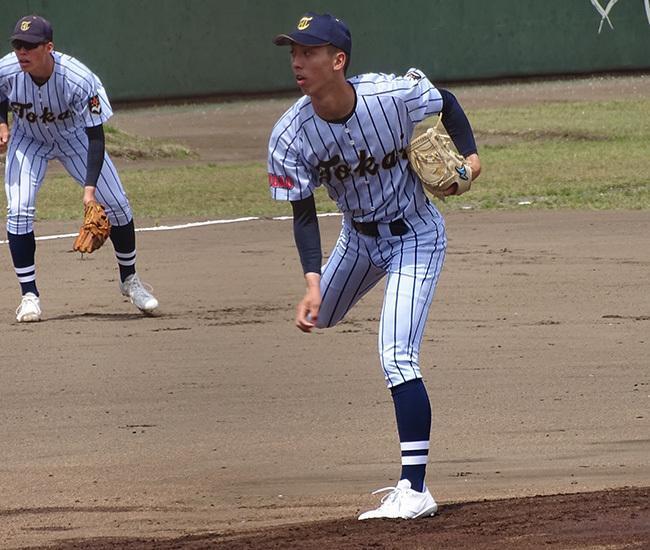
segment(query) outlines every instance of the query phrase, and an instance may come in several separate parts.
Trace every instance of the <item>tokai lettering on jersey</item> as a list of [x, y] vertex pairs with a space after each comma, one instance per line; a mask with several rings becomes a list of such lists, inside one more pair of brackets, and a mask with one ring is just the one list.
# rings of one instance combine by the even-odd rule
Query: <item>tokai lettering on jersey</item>
[[53, 113], [48, 106], [44, 106], [41, 115], [32, 110], [33, 104], [29, 103], [11, 102], [10, 106], [15, 116], [19, 119], [24, 119], [30, 123], [34, 123], [40, 121], [45, 123], [66, 120], [72, 116], [70, 110], [66, 110], [58, 114]]
[[333, 175], [341, 182], [350, 176], [355, 175], [362, 178], [369, 176], [375, 176], [380, 168], [386, 170], [390, 170], [396, 166], [400, 159], [404, 160], [408, 159], [405, 147], [398, 150], [394, 150], [384, 155], [379, 162], [364, 149], [359, 150], [358, 159], [358, 163], [353, 167], [346, 163], [341, 161], [340, 155], [335, 155], [330, 159], [318, 162], [319, 183], [330, 183]]

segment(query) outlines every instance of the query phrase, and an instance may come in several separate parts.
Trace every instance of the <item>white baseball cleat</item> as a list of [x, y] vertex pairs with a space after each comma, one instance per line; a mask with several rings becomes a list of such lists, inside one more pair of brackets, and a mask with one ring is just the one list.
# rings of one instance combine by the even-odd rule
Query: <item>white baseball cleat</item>
[[362, 513], [358, 518], [360, 520], [384, 518], [400, 519], [414, 519], [434, 515], [438, 508], [436, 503], [426, 486], [423, 493], [411, 489], [411, 482], [407, 479], [403, 479], [398, 482], [396, 487], [386, 487], [373, 492], [372, 494], [377, 494], [386, 491], [391, 491], [382, 498], [379, 508]]
[[38, 296], [30, 292], [22, 296], [22, 300], [16, 311], [16, 320], [19, 322], [31, 322], [40, 321], [41, 315], [40, 301]]
[[145, 287], [139, 278], [137, 274], [129, 275], [124, 282], [120, 283], [120, 287], [122, 294], [130, 299], [130, 300], [137, 308], [146, 313], [152, 313], [159, 305], [158, 300]]

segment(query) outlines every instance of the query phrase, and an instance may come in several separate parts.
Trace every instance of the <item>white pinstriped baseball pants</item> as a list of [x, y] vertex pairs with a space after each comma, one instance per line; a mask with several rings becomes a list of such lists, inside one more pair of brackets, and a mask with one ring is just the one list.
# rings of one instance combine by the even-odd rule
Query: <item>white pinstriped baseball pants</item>
[[[58, 159], [73, 178], [83, 186], [85, 182], [87, 159], [87, 136], [83, 133], [77, 136], [76, 142], [46, 143], [16, 133], [10, 140], [6, 159], [5, 176], [5, 188], [7, 199], [7, 231], [13, 234], [25, 234], [32, 231], [35, 214], [37, 194], [43, 182], [49, 160]], [[116, 170], [109, 156], [105, 153], [104, 161], [97, 185], [96, 197], [104, 205], [111, 224], [119, 226], [128, 224], [132, 218], [132, 212], [125, 192]]]
[[425, 326], [437, 282], [443, 266], [447, 242], [444, 224], [441, 218], [423, 224], [411, 225], [410, 231], [403, 236], [373, 237], [362, 235], [345, 223], [335, 247], [322, 272], [321, 285], [322, 300], [317, 325], [322, 328], [335, 326], [358, 301], [387, 274], [380, 322], [378, 345], [381, 365], [389, 388], [420, 377], [419, 352]]

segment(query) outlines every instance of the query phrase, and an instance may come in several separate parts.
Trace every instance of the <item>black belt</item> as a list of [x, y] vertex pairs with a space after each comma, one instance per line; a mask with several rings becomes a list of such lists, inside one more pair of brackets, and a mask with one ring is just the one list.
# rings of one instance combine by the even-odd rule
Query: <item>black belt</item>
[[[352, 219], [352, 226], [360, 233], [367, 236], [378, 237], [380, 236], [378, 222], [358, 222]], [[387, 224], [393, 236], [400, 236], [406, 234], [409, 229], [403, 219], [398, 219]]]

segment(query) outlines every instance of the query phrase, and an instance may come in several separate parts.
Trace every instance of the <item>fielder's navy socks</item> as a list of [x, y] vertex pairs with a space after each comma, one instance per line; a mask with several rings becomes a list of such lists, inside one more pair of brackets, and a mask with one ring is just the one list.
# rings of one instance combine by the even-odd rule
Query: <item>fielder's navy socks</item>
[[428, 456], [431, 421], [431, 410], [428, 395], [422, 379], [416, 379], [391, 388], [395, 409], [401, 449], [401, 460], [402, 466], [401, 479], [409, 479], [413, 490], [422, 492], [424, 488], [424, 481]]
[[7, 232], [7, 237], [9, 242], [9, 246], [16, 274], [21, 287], [22, 296], [29, 292], [39, 296], [36, 284], [35, 261], [35, 252], [36, 246], [34, 232], [20, 235]]
[[120, 279], [123, 283], [127, 277], [135, 273], [136, 253], [134, 223], [132, 219], [128, 224], [121, 226], [111, 226], [110, 238], [114, 247], [120, 273]]

